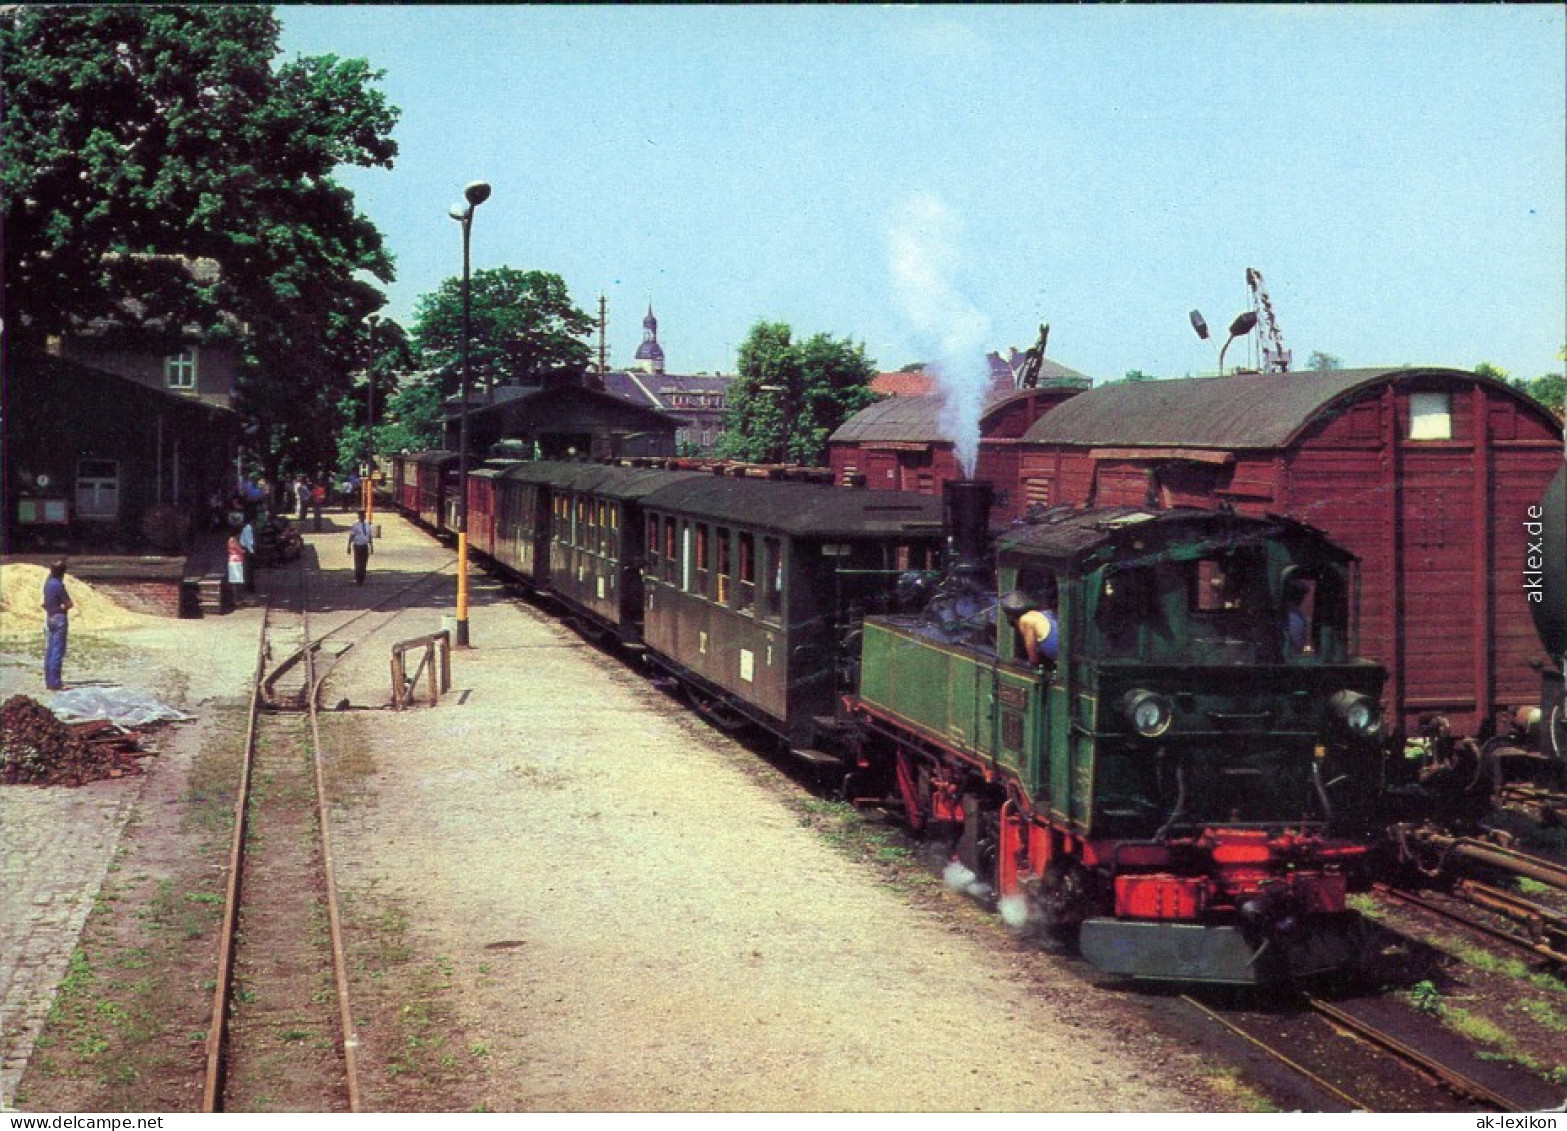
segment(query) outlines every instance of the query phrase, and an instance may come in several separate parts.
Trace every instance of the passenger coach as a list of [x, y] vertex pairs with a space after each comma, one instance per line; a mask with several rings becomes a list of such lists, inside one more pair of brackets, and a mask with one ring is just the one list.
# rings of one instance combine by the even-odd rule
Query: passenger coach
[[696, 688], [713, 703], [761, 725], [800, 752], [811, 753], [823, 726], [831, 728], [840, 692], [851, 690], [859, 623], [866, 613], [892, 611], [900, 571], [934, 568], [942, 543], [942, 501], [908, 493], [874, 492], [696, 474], [651, 492], [645, 498], [644, 584], [645, 588], [644, 636], [652, 661]]

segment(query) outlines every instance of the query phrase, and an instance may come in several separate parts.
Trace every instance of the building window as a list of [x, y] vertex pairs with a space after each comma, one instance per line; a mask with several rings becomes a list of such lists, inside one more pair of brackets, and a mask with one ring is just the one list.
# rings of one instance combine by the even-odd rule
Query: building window
[[78, 463], [76, 481], [76, 514], [79, 519], [97, 521], [114, 520], [118, 518], [119, 467], [117, 460], [83, 460]]
[[194, 347], [189, 347], [167, 357], [164, 362], [166, 382], [170, 389], [193, 390], [197, 388], [197, 355]]
[[1417, 392], [1410, 394], [1410, 426], [1408, 438], [1412, 440], [1452, 440], [1451, 394], [1447, 392]]

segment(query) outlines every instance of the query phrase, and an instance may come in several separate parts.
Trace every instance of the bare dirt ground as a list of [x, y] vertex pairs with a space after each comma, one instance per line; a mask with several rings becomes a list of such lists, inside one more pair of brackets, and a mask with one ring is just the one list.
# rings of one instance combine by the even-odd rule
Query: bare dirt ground
[[[821, 802], [536, 610], [479, 581], [472, 618], [474, 649], [456, 653], [453, 690], [439, 707], [392, 713], [385, 704], [389, 643], [436, 629], [450, 595], [419, 607], [344, 655], [324, 702], [348, 704], [323, 720], [336, 802], [332, 825], [349, 934], [366, 1106], [374, 1110], [649, 1111], [1226, 1111], [1257, 1102], [1182, 1038], [1162, 1035], [1134, 994], [1093, 984], [1077, 965], [1017, 942], [992, 918], [938, 885], [844, 810]], [[189, 1110], [210, 990], [211, 893], [221, 887], [223, 753], [253, 657], [259, 613], [249, 609], [228, 617], [139, 627], [119, 634], [107, 668], [141, 670], [171, 685], [204, 718], [158, 759], [19, 1092], [18, 1107], [35, 1110]], [[449, 560], [451, 554], [396, 519], [387, 518], [366, 590], [349, 585], [338, 533], [320, 536], [323, 625]], [[270, 1109], [293, 1107], [282, 1086]]]

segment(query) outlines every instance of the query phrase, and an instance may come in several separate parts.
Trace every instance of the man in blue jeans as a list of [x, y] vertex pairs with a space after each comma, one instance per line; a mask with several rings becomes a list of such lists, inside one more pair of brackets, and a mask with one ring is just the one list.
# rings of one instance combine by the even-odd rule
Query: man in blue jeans
[[63, 690], [62, 669], [67, 646], [68, 614], [73, 605], [65, 586], [66, 561], [60, 560], [53, 564], [43, 587], [43, 607], [46, 618], [45, 683], [48, 690], [54, 691]]

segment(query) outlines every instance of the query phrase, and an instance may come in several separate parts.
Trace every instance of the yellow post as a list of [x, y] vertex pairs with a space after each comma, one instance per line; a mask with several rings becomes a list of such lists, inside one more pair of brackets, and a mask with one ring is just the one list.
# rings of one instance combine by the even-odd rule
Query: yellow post
[[467, 536], [466, 532], [459, 532], [457, 538], [458, 562], [457, 617], [457, 636], [456, 645], [461, 646], [468, 646], [468, 567]]
[[374, 488], [373, 471], [364, 478], [364, 509], [367, 523], [373, 527], [374, 512], [373, 507], [373, 498]]
[[364, 514], [367, 523], [371, 521], [372, 515], [373, 484], [368, 473], [362, 481], [362, 496], [360, 509]]

